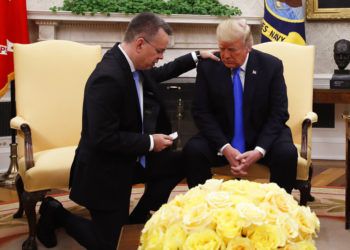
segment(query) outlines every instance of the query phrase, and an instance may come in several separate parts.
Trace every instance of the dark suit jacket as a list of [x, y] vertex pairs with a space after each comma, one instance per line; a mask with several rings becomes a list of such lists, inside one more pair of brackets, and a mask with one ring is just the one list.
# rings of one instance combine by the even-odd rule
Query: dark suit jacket
[[[72, 165], [70, 182], [71, 188], [70, 198], [76, 202], [90, 209], [113, 210], [118, 208], [118, 204], [128, 204], [131, 190], [133, 171], [137, 156], [149, 153], [150, 143], [149, 134], [142, 134], [142, 124], [137, 92], [131, 70], [125, 57], [116, 44], [112, 49], [107, 52], [87, 81], [84, 95], [82, 129], [80, 142]], [[159, 104], [155, 108], [157, 123], [149, 129], [157, 132], [167, 134], [171, 133], [171, 126], [164, 107], [159, 91], [158, 83], [177, 76], [196, 67], [190, 53], [160, 67], [145, 71], [141, 71], [145, 100], [152, 100]], [[146, 113], [152, 112], [146, 102], [144, 106], [145, 120], [149, 119]], [[149, 118], [153, 119], [150, 113]]]
[[[281, 61], [275, 57], [258, 51], [253, 49], [250, 53], [246, 68], [243, 101], [245, 137], [247, 150], [254, 149], [256, 145], [262, 147], [268, 152], [272, 144], [279, 134], [285, 129], [289, 129], [285, 124], [289, 117], [286, 87], [283, 75], [283, 66]], [[195, 122], [201, 133], [208, 141], [213, 150], [218, 150], [225, 144], [230, 142], [234, 135], [234, 110], [233, 87], [230, 69], [226, 67], [223, 63], [210, 60], [202, 60], [197, 67], [197, 71], [196, 88], [192, 111]]]

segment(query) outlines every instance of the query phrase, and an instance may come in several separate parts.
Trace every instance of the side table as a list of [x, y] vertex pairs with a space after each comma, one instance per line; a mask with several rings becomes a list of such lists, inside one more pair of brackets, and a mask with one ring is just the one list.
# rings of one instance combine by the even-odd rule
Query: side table
[[135, 224], [131, 225], [125, 225], [122, 227], [117, 248], [117, 250], [137, 250], [138, 247], [141, 234], [141, 232], [142, 228], [143, 230], [144, 224]]
[[346, 188], [345, 193], [346, 191], [345, 198], [345, 227], [346, 229], [350, 229], [350, 115], [347, 115], [343, 114], [343, 117], [345, 121], [346, 131]]

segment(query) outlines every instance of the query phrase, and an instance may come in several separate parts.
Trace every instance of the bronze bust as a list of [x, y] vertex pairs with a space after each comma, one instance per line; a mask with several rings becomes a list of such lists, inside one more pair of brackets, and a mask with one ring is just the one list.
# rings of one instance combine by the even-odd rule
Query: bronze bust
[[346, 68], [350, 61], [350, 41], [349, 41], [345, 39], [341, 39], [337, 41], [336, 41], [334, 45], [334, 59], [340, 71], [342, 71]]
[[335, 62], [339, 68], [334, 70], [334, 75], [333, 73], [332, 78], [330, 81], [330, 86], [333, 90], [333, 88], [338, 89], [349, 89], [350, 87], [350, 70], [345, 69], [348, 65], [350, 61], [350, 41], [349, 41], [345, 39], [340, 39], [334, 43], [334, 51], [333, 49]]

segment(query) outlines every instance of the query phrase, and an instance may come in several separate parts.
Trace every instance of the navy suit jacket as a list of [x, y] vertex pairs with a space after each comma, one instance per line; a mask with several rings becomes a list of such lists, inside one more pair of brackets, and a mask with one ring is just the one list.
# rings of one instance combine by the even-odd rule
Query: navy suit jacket
[[[125, 57], [116, 44], [111, 50], [107, 51], [103, 58], [89, 78], [86, 85], [84, 94], [82, 128], [81, 137], [72, 166], [70, 182], [71, 188], [70, 198], [79, 204], [91, 209], [110, 210], [118, 209], [118, 204], [128, 204], [130, 197], [133, 175], [133, 168], [139, 155], [149, 154], [150, 142], [149, 134], [142, 132], [142, 122], [137, 92], [130, 67]], [[154, 132], [167, 134], [171, 133], [171, 125], [165, 110], [158, 84], [163, 81], [176, 77], [196, 66], [190, 53], [178, 58], [171, 62], [160, 67], [140, 72], [143, 82], [144, 95], [158, 104], [155, 110], [156, 116], [149, 115], [156, 118], [156, 124], [150, 132]], [[153, 110], [145, 104], [144, 114]]]
[[[245, 75], [244, 91], [243, 98], [244, 125], [246, 146], [247, 151], [253, 149], [258, 145], [268, 152], [274, 141], [285, 129], [289, 129], [285, 123], [289, 119], [288, 104], [285, 81], [283, 75], [283, 65], [281, 61], [275, 57], [253, 49], [249, 54]], [[197, 67], [196, 89], [192, 109], [194, 120], [200, 132], [208, 141], [213, 150], [218, 150], [227, 143], [230, 143], [234, 135], [234, 103], [233, 86], [231, 76], [231, 70], [222, 63], [210, 60], [202, 60]]]

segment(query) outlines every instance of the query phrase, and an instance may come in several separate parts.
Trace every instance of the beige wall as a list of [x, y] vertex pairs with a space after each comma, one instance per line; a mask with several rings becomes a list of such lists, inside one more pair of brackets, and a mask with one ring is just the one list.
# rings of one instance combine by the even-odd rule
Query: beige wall
[[[53, 23], [43, 21], [39, 22], [42, 28], [40, 32], [38, 25], [38, 20], [30, 20], [31, 39], [34, 41], [40, 37], [52, 37], [54, 32], [55, 39], [65, 39], [78, 41], [93, 44], [99, 44], [103, 46], [105, 50], [114, 44], [114, 42], [120, 40], [123, 32], [128, 22], [109, 21], [113, 19], [108, 17], [106, 22], [87, 21], [87, 20], [76, 22], [72, 21], [68, 22], [57, 21], [54, 26], [49, 26]], [[329, 80], [336, 66], [333, 59], [333, 46], [334, 42], [342, 38], [350, 40], [350, 28], [349, 21], [340, 22], [332, 21], [306, 21], [306, 37], [307, 43], [316, 46], [316, 56], [314, 88], [329, 88]], [[216, 48], [215, 33], [215, 28], [218, 20], [211, 24], [202, 19], [201, 24], [191, 24], [199, 21], [196, 19], [191, 19], [186, 23], [182, 24], [173, 20], [171, 24], [175, 31], [174, 39], [171, 48], [167, 51], [165, 61], [169, 60], [180, 54], [199, 48]], [[340, 117], [341, 113], [350, 109], [348, 105], [337, 104], [335, 108], [335, 128], [319, 129], [314, 129], [313, 138], [313, 158], [334, 159], [344, 159], [345, 153], [344, 124]], [[219, 0], [225, 4], [229, 4], [233, 3], [242, 9], [242, 16], [247, 18], [252, 24], [255, 43], [260, 42], [260, 22], [263, 15], [263, 0]], [[53, 5], [60, 5], [64, 0], [27, 0], [27, 7], [30, 12], [37, 10], [46, 10]], [[196, 72], [192, 71], [184, 76], [194, 76]], [[114, 20], [120, 20], [113, 16]]]
[[[306, 33], [307, 43], [316, 46], [316, 57], [315, 74], [332, 74], [334, 69], [337, 67], [333, 59], [333, 46], [334, 42], [340, 39], [346, 39], [350, 40], [350, 25], [349, 21], [341, 21], [343, 22], [335, 21], [306, 21]], [[239, 6], [243, 13], [242, 16], [257, 17], [263, 17], [263, 0], [219, 0], [224, 4]], [[60, 6], [63, 0], [27, 0], [27, 6], [28, 10], [48, 10], [48, 8], [54, 5]], [[37, 35], [35, 27], [31, 26], [33, 40]], [[259, 37], [257, 33], [255, 37], [255, 42], [259, 42]], [[258, 31], [260, 29], [254, 28]]]

